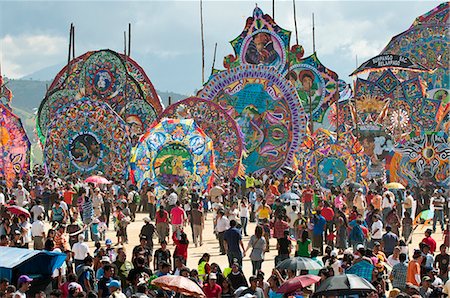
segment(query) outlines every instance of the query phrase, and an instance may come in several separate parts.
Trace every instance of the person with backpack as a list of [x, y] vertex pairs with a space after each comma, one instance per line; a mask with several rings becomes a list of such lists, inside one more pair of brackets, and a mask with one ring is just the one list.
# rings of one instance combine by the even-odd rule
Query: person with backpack
[[132, 185], [129, 188], [130, 192], [128, 194], [127, 199], [131, 213], [131, 221], [133, 222], [135, 221], [137, 208], [140, 204], [141, 200], [140, 194], [136, 191], [136, 186]]
[[92, 290], [94, 290], [95, 280], [95, 275], [92, 265], [93, 267], [93, 257], [89, 256], [87, 256], [83, 261], [83, 263], [77, 267], [75, 271], [76, 273], [78, 282], [86, 293]]

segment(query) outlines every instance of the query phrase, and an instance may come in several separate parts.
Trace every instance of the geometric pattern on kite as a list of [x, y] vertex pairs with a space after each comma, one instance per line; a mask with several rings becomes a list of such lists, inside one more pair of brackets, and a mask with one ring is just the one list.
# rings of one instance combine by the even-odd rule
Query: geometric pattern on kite
[[203, 190], [207, 190], [211, 185], [215, 168], [214, 157], [214, 150], [212, 140], [195, 123], [193, 119], [172, 119], [164, 118], [160, 122], [156, 123], [141, 137], [137, 146], [131, 158], [131, 175], [139, 189], [146, 183], [149, 185], [154, 184], [158, 190], [171, 188], [175, 185], [183, 185], [189, 188], [197, 187]]
[[305, 112], [300, 103], [297, 92], [293, 86], [278, 72], [272, 67], [260, 65], [245, 65], [220, 72], [212, 77], [198, 93], [198, 97], [213, 101], [218, 104], [235, 120], [243, 134], [246, 156], [243, 160], [247, 173], [262, 173], [269, 170], [276, 175], [283, 175], [282, 168], [292, 166], [294, 154], [305, 136], [307, 117]]
[[49, 172], [61, 177], [73, 174], [84, 177], [96, 174], [100, 172], [107, 177], [124, 177], [128, 170], [128, 164], [131, 145], [127, 130], [127, 126], [120, 116], [115, 113], [105, 102], [83, 98], [72, 102], [58, 110], [48, 129], [44, 153], [45, 162]]
[[237, 176], [241, 167], [242, 156], [244, 148], [243, 143], [243, 137], [235, 120], [224, 110], [217, 104], [209, 100], [194, 97], [190, 97], [169, 106], [159, 116], [160, 120], [164, 118], [181, 119], [193, 119], [198, 126], [205, 132], [207, 136], [211, 138], [214, 146], [217, 172], [218, 176], [223, 177], [233, 178]]
[[2, 104], [0, 104], [0, 176], [2, 180], [4, 179], [8, 187], [12, 187], [14, 182], [21, 178], [29, 172], [30, 168], [30, 142], [23, 127], [22, 123], [19, 117], [14, 114], [10, 109]]
[[[364, 153], [364, 148], [357, 139], [351, 132], [339, 133], [339, 138], [335, 132], [319, 128], [314, 134], [307, 136], [296, 155], [299, 164], [298, 168], [302, 169], [303, 181], [313, 185], [319, 185], [325, 188], [340, 186], [349, 181], [358, 182], [367, 176], [370, 160]], [[333, 182], [330, 181], [333, 176]]]
[[428, 133], [417, 136], [404, 143], [398, 144], [394, 150], [395, 154], [394, 157], [398, 155], [389, 166], [391, 176], [398, 177], [412, 186], [420, 186], [428, 184], [438, 185], [444, 187], [448, 187], [450, 180], [450, 176], [448, 175], [449, 167], [450, 148], [448, 144], [448, 135], [442, 132]]
[[[37, 132], [42, 144], [45, 140], [45, 133], [46, 129], [44, 125], [49, 123], [48, 115], [41, 116], [42, 111], [54, 109], [52, 106], [54, 101], [62, 102], [64, 99], [48, 98], [57, 96], [59, 91], [75, 92], [79, 93], [76, 98], [87, 97], [94, 101], [97, 100], [108, 104], [115, 112], [119, 114], [125, 119], [133, 119], [131, 123], [128, 123], [130, 127], [135, 126], [137, 121], [140, 127], [139, 130], [144, 132], [156, 118], [156, 115], [162, 111], [162, 105], [154, 87], [143, 70], [134, 60], [127, 56], [110, 50], [102, 50], [98, 51], [90, 51], [74, 59], [59, 72], [51, 84], [46, 96], [39, 107], [37, 118]], [[146, 116], [142, 113], [133, 114], [137, 109], [130, 109], [130, 102], [136, 101], [141, 111], [146, 111], [150, 114]]]

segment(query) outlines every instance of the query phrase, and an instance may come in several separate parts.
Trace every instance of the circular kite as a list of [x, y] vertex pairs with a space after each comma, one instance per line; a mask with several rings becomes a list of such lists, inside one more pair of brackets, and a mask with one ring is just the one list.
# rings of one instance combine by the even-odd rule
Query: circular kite
[[14, 182], [19, 178], [28, 173], [30, 166], [30, 142], [22, 125], [20, 118], [13, 113], [10, 109], [2, 104], [0, 104], [0, 110], [1, 114], [0, 121], [0, 175], [1, 179], [5, 180], [8, 187], [12, 187]]
[[243, 161], [247, 173], [260, 173], [269, 171], [279, 175], [283, 174], [282, 167], [291, 167], [294, 155], [305, 134], [306, 116], [298, 98], [295, 88], [279, 73], [273, 67], [247, 65], [233, 68], [216, 74], [199, 93], [199, 97], [212, 101], [220, 105], [236, 122], [244, 135], [244, 143], [247, 154]]
[[368, 158], [364, 154], [364, 149], [354, 136], [348, 133], [339, 134], [339, 139], [334, 133], [324, 129], [319, 129], [312, 135], [307, 137], [301, 146], [297, 156], [299, 164], [299, 168], [304, 169], [303, 178], [304, 182], [312, 184], [319, 184], [326, 189], [332, 186], [340, 186], [347, 181], [359, 181], [367, 175], [368, 167]]
[[140, 66], [128, 56], [109, 50], [88, 52], [72, 60], [69, 65], [62, 69], [53, 81], [47, 93], [46, 98], [42, 101], [38, 111], [37, 122], [37, 130], [41, 143], [45, 142], [46, 129], [49, 122], [48, 116], [53, 114], [48, 112], [60, 108], [62, 104], [68, 102], [67, 94], [71, 97], [79, 93], [78, 98], [83, 96], [106, 103], [117, 113], [125, 119], [132, 119], [129, 124], [132, 130], [136, 132], [136, 121], [142, 127], [138, 130], [145, 131], [156, 118], [156, 115], [162, 111], [162, 106], [158, 96], [152, 84]]
[[190, 187], [199, 187], [204, 190], [211, 186], [213, 175], [215, 169], [214, 156], [214, 150], [212, 141], [195, 123], [193, 119], [164, 119], [160, 122], [155, 124], [146, 134], [142, 136], [131, 159], [132, 169], [132, 174], [138, 187], [142, 187], [144, 182], [155, 184], [160, 188], [164, 189], [181, 184]]
[[234, 119], [229, 115], [217, 104], [211, 101], [199, 98], [191, 97], [176, 103], [166, 108], [160, 116], [160, 119], [164, 118], [185, 119], [193, 119], [198, 126], [210, 137], [213, 142], [216, 161], [217, 174], [221, 177], [234, 177], [238, 175], [240, 169], [243, 150], [243, 143], [240, 131]]
[[393, 181], [406, 183], [406, 185], [415, 186], [421, 186], [428, 183], [448, 188], [450, 182], [450, 178], [448, 174], [449, 168], [449, 164], [450, 148], [448, 144], [448, 135], [442, 132], [425, 134], [415, 137], [404, 143], [400, 144], [394, 149], [395, 153], [389, 164], [390, 180]]
[[108, 177], [119, 177], [126, 174], [131, 146], [130, 140], [128, 136], [126, 123], [106, 104], [100, 101], [94, 101], [87, 98], [70, 103], [58, 111], [53, 122], [49, 125], [44, 153], [45, 161], [49, 172], [62, 177], [72, 173], [77, 173], [83, 176], [87, 176], [101, 172]]

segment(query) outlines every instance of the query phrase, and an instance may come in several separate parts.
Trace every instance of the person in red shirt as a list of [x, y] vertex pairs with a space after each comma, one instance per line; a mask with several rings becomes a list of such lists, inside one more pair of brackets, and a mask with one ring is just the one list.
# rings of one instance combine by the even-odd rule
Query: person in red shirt
[[216, 283], [217, 279], [217, 275], [214, 273], [210, 273], [209, 276], [208, 282], [203, 285], [203, 291], [205, 294], [206, 298], [220, 298], [222, 293], [222, 288]]
[[321, 211], [321, 214], [325, 219], [327, 221], [325, 229], [325, 239], [329, 240], [328, 237], [329, 234], [333, 234], [334, 219], [335, 213], [330, 204], [328, 201], [324, 201], [324, 206]]
[[420, 242], [427, 244], [430, 248], [430, 253], [433, 255], [436, 249], [436, 241], [431, 237], [432, 231], [431, 229], [427, 229], [425, 232], [425, 238]]
[[277, 239], [282, 238], [284, 238], [284, 232], [285, 230], [289, 230], [289, 223], [283, 220], [283, 215], [281, 214], [279, 214], [276, 219], [273, 226], [273, 237]]
[[302, 201], [304, 205], [304, 216], [307, 217], [311, 214], [312, 208], [312, 202], [314, 194], [314, 190], [312, 189], [310, 185], [308, 185], [306, 189], [302, 192]]
[[176, 246], [173, 255], [174, 259], [177, 257], [182, 257], [183, 259], [183, 263], [186, 264], [186, 262], [188, 255], [188, 249], [189, 241], [188, 241], [186, 233], [184, 233], [181, 229], [179, 238], [177, 238], [178, 231], [174, 231], [172, 238]]
[[369, 190], [367, 195], [366, 198], [366, 206], [370, 206], [368, 205], [372, 204], [372, 200], [374, 197], [375, 196], [372, 191]]

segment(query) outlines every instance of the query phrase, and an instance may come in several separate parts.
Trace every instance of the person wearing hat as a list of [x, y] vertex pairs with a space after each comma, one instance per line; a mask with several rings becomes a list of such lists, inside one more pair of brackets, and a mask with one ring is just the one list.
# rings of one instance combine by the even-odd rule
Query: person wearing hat
[[18, 283], [17, 290], [13, 295], [12, 297], [17, 298], [26, 298], [26, 292], [30, 289], [31, 283], [33, 280], [33, 279], [26, 275], [21, 275], [18, 279]]
[[70, 282], [67, 287], [68, 293], [68, 297], [77, 297], [78, 293], [81, 293], [83, 290], [80, 284], [76, 282]]
[[430, 297], [430, 296], [432, 292], [431, 283], [431, 279], [429, 276], [425, 275], [422, 280], [419, 290], [421, 297], [427, 298]]
[[23, 183], [21, 182], [20, 182], [17, 184], [17, 188], [13, 191], [13, 195], [15, 198], [15, 204], [21, 207], [23, 207], [29, 204], [30, 200], [30, 193], [23, 187]]
[[204, 283], [203, 287], [203, 291], [205, 294], [206, 298], [220, 298], [222, 293], [222, 288], [216, 283], [217, 281], [217, 275], [214, 273], [210, 273], [208, 276], [208, 282]]
[[422, 254], [420, 250], [415, 249], [414, 251], [412, 260], [408, 263], [407, 273], [407, 277], [406, 279], [407, 283], [409, 283], [416, 286], [420, 286], [421, 280], [420, 264], [422, 259]]
[[430, 253], [433, 254], [436, 250], [437, 245], [435, 240], [431, 237], [432, 231], [432, 230], [428, 228], [425, 232], [425, 238], [423, 238], [421, 242], [427, 244], [430, 248]]
[[121, 290], [121, 282], [117, 280], [113, 279], [112, 281], [107, 284], [110, 295], [109, 297], [120, 298], [126, 298], [126, 296]]

